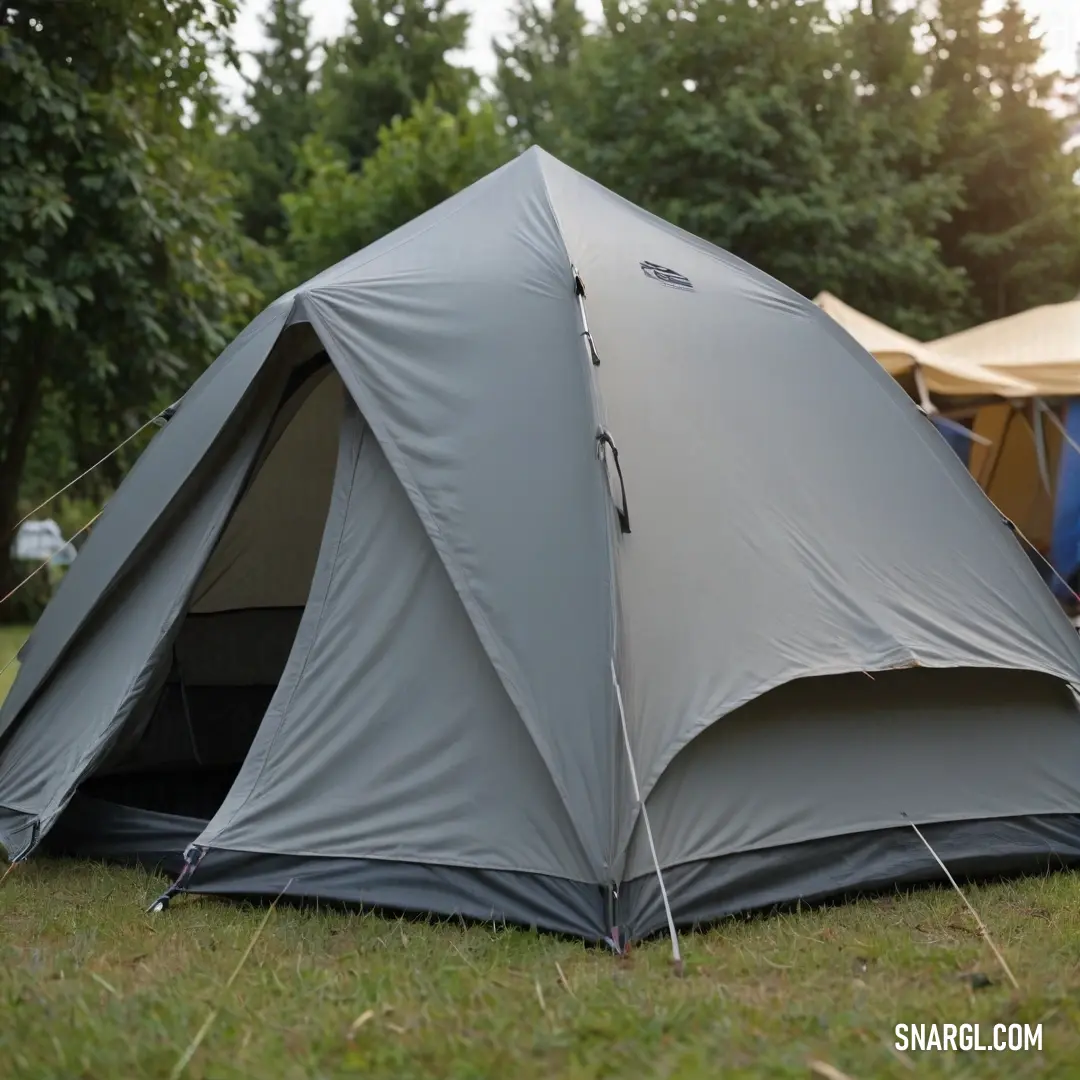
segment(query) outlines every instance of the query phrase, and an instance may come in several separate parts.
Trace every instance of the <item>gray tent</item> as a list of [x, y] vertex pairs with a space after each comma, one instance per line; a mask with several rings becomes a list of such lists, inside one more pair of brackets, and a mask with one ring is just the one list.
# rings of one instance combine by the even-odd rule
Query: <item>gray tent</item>
[[0, 836], [16, 858], [35, 848], [166, 863], [192, 892], [304, 896], [531, 924], [600, 941], [663, 928], [662, 880], [681, 925], [739, 910], [938, 876], [906, 813], [959, 873], [1021, 872], [1080, 860], [1080, 641], [1012, 536], [950, 448], [879, 365], [820, 310], [756, 269], [640, 210], [535, 149], [435, 209], [271, 304], [200, 378], [125, 480], [29, 641], [0, 719]]

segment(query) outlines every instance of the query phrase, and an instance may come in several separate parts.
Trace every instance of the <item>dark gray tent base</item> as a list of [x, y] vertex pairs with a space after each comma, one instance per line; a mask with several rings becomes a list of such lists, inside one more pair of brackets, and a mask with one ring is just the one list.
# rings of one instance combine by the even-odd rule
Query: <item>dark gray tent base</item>
[[[735, 914], [824, 902], [925, 884], [946, 882], [939, 867], [911, 827], [903, 827], [827, 838], [681, 865], [666, 871], [664, 877], [675, 920], [682, 928], [704, 924]], [[921, 825], [920, 830], [958, 881], [1029, 875], [1080, 866], [1080, 815], [1042, 815]], [[665, 929], [666, 920], [656, 878], [651, 875], [628, 882], [621, 890], [623, 916], [634, 937], [646, 937]]]
[[51, 830], [42, 840], [41, 850], [49, 854], [95, 859], [126, 864], [138, 864], [175, 878], [184, 866], [184, 851], [207, 825], [204, 819], [127, 806], [77, 793]]
[[[288, 882], [291, 900], [310, 900], [530, 926], [600, 942], [609, 938], [606, 892], [598, 886], [533, 874], [375, 860], [254, 853], [212, 849], [201, 862], [187, 891], [233, 897], [277, 897]], [[832, 900], [942, 881], [941, 870], [909, 826], [814, 840], [707, 860], [668, 869], [664, 876], [676, 923], [685, 928], [744, 913]], [[958, 880], [1016, 876], [1080, 866], [1080, 815], [1044, 815], [923, 825], [923, 833]], [[183, 867], [183, 851], [203, 830], [206, 821], [134, 808], [78, 794], [41, 846], [48, 852], [147, 865], [175, 877]], [[664, 930], [666, 922], [656, 878], [650, 875], [626, 883], [619, 892], [617, 922], [622, 938], [642, 939]]]
[[202, 859], [186, 891], [226, 896], [277, 897], [291, 880], [287, 894], [294, 900], [321, 900], [397, 913], [463, 918], [470, 921], [535, 927], [541, 930], [578, 936], [590, 941], [607, 941], [606, 890], [599, 886], [539, 874], [372, 859], [278, 855], [213, 849]]

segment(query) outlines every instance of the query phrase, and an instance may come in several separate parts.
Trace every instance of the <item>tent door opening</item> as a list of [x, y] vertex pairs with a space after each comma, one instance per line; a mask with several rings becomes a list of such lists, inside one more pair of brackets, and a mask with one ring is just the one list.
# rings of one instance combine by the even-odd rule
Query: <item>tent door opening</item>
[[172, 647], [167, 675], [139, 739], [80, 786], [81, 793], [125, 806], [204, 820], [213, 816], [233, 784], [285, 669], [312, 583], [332, 494], [343, 407], [343, 387], [324, 352], [297, 368], [252, 476], [200, 577]]

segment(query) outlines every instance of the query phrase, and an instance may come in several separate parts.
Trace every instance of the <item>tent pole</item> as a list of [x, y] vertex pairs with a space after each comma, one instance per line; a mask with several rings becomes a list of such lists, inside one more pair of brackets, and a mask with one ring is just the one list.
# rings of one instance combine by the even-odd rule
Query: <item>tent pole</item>
[[583, 329], [581, 336], [585, 341], [587, 353], [593, 366], [599, 367], [600, 360], [589, 325], [585, 305], [586, 293], [582, 279], [576, 267], [572, 264], [571, 268], [574, 278], [575, 294]]
[[175, 641], [173, 647], [173, 663], [177, 673], [182, 707], [191, 748], [196, 764], [200, 766], [204, 764], [199, 753], [192, 718], [190, 711], [186, 686]]
[[611, 672], [617, 700], [622, 731], [628, 760], [630, 775], [635, 796], [641, 811], [642, 819], [655, 869], [663, 902], [672, 944], [673, 961], [677, 970], [682, 971], [682, 961], [677, 934], [668, 895], [659, 862], [646, 806], [640, 790], [628, 732], [621, 690], [615, 666], [614, 659], [611, 660]]
[[913, 366], [913, 375], [919, 399], [920, 408], [928, 416], [935, 414], [937, 409], [931, 398], [925, 376], [920, 365], [916, 362]]
[[1033, 400], [1032, 400], [1030, 421], [1025, 413], [1023, 418], [1031, 433], [1039, 476], [1045, 491], [1049, 494], [1053, 493], [1046, 453], [1046, 440], [1045, 431], [1042, 421], [1042, 414]]
[[1046, 403], [1044, 399], [1036, 397], [1035, 401], [1040, 409], [1049, 419], [1059, 432], [1066, 444], [1070, 446], [1073, 451], [1080, 455], [1080, 445], [1072, 437], [1064, 425], [1056, 414]]

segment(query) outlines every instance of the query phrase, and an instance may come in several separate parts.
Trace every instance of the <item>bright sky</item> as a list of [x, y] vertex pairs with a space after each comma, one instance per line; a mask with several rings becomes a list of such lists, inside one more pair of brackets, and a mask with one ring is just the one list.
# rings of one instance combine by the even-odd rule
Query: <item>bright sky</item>
[[[1080, 0], [1024, 0], [1024, 5], [1038, 20], [1038, 25], [1045, 36], [1050, 66], [1069, 73], [1077, 71], [1077, 51], [1080, 46]], [[492, 37], [505, 35], [510, 25], [508, 0], [457, 0], [458, 7], [469, 10], [471, 14], [469, 45], [463, 60], [482, 73], [492, 73], [495, 59], [490, 47]], [[306, 0], [305, 6], [313, 18], [313, 28], [316, 38], [330, 38], [339, 35], [345, 25], [350, 7], [349, 0]], [[242, 0], [236, 33], [237, 44], [242, 52], [258, 47], [261, 40], [259, 17], [266, 7], [266, 0]], [[601, 0], [584, 0], [580, 5], [589, 18], [598, 19], [601, 13]], [[240, 82], [233, 72], [222, 79], [239, 91]]]

